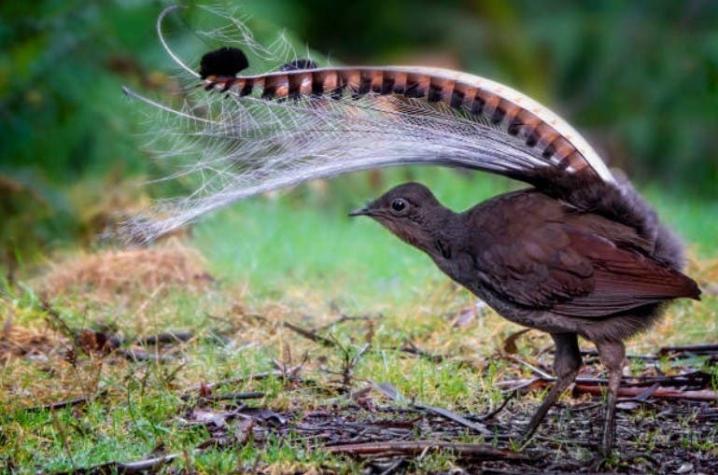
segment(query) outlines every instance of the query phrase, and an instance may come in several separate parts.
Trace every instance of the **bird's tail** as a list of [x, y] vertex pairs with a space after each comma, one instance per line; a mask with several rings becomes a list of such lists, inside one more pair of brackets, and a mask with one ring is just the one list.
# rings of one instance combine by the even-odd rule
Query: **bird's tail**
[[[178, 161], [175, 177], [195, 176], [201, 179], [191, 195], [163, 204], [159, 211], [128, 222], [127, 229], [134, 239], [149, 240], [211, 211], [248, 196], [353, 171], [409, 164], [439, 165], [484, 170], [543, 187], [561, 186], [569, 181], [619, 189], [611, 172], [582, 136], [554, 112], [512, 88], [478, 76], [445, 69], [407, 66], [348, 67], [317, 67], [312, 61], [296, 60], [267, 73], [248, 75], [226, 74], [231, 65], [222, 62], [222, 53], [216, 53], [203, 64], [202, 77], [179, 61], [183, 68], [205, 87], [192, 89], [184, 107], [175, 109], [126, 91], [164, 113], [171, 131], [161, 134], [177, 138], [165, 157]], [[235, 61], [238, 55], [233, 49], [226, 61]]]
[[651, 257], [678, 271], [682, 270], [685, 265], [684, 247], [682, 242], [677, 235], [659, 221], [656, 211], [640, 194], [620, 170], [614, 170], [615, 183], [600, 182], [584, 183], [570, 185], [557, 191], [562, 194], [560, 197], [580, 210], [602, 215], [610, 219], [634, 228], [652, 248], [649, 249]]

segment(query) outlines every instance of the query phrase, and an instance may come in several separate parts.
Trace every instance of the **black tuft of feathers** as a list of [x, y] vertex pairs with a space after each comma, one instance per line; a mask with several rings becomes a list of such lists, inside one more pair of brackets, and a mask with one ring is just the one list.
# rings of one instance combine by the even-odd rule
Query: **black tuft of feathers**
[[311, 69], [315, 69], [319, 66], [313, 61], [308, 59], [297, 59], [285, 64], [279, 68], [279, 71], [289, 71]]
[[223, 47], [205, 54], [201, 58], [199, 73], [202, 80], [209, 76], [234, 77], [241, 71], [247, 68], [249, 64], [247, 57], [240, 49], [232, 47]]

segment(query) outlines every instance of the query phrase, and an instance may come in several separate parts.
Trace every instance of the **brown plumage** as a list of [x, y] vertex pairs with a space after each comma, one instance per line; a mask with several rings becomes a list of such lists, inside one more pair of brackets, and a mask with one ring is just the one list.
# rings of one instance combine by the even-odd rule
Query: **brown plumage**
[[[444, 208], [424, 186], [412, 183], [397, 187], [353, 215], [370, 215], [406, 242], [426, 252], [448, 276], [474, 293], [509, 320], [550, 333], [556, 344], [555, 371], [559, 379], [530, 422], [526, 435], [530, 437], [562, 391], [574, 381], [581, 363], [577, 339], [579, 335], [594, 342], [609, 373], [609, 393], [603, 447], [606, 452], [613, 446], [615, 405], [625, 352], [623, 340], [651, 325], [660, 314], [666, 302], [676, 298], [699, 298], [700, 292], [695, 282], [680, 272], [683, 262], [681, 243], [659, 222], [655, 212], [622, 176], [614, 176], [584, 139], [556, 114], [515, 90], [478, 76], [435, 68], [394, 66], [319, 68], [305, 61], [268, 73], [252, 76], [206, 75], [205, 88], [234, 94], [238, 99], [252, 94], [266, 100], [311, 97], [315, 100], [391, 96], [400, 111], [396, 116], [401, 122], [401, 101], [421, 100], [438, 109], [425, 109], [445, 114], [446, 121], [460, 124], [464, 115], [488, 131], [499, 130], [507, 147], [494, 157], [489, 149], [486, 161], [437, 156], [431, 163], [483, 169], [529, 183], [536, 188], [502, 195], [459, 214]], [[373, 103], [369, 110], [392, 114]], [[457, 112], [443, 113], [441, 106]]]
[[238, 76], [248, 65], [241, 51], [224, 47], [202, 57], [200, 73], [193, 72], [168, 49], [168, 53], [184, 69], [201, 80], [206, 90], [226, 94], [220, 108], [207, 97], [206, 117], [172, 109], [126, 90], [128, 94], [177, 117], [179, 124], [191, 121], [200, 159], [184, 169], [197, 171], [209, 184], [173, 208], [162, 208], [162, 220], [138, 219], [128, 224], [129, 232], [145, 240], [172, 229], [214, 209], [243, 198], [317, 178], [326, 178], [353, 171], [409, 164], [440, 165], [488, 171], [528, 183], [535, 188], [499, 196], [460, 214], [444, 208], [422, 184], [400, 185], [355, 214], [371, 215], [403, 240], [427, 253], [447, 275], [477, 295], [508, 320], [550, 333], [557, 346], [554, 367], [558, 380], [528, 425], [527, 436], [531, 435], [563, 390], [573, 383], [581, 363], [577, 337], [582, 336], [595, 343], [609, 374], [609, 392], [603, 446], [607, 452], [613, 444], [615, 405], [625, 351], [623, 340], [651, 325], [667, 302], [678, 297], [699, 298], [700, 292], [694, 281], [682, 274], [682, 247], [626, 179], [614, 175], [582, 136], [558, 115], [519, 91], [482, 77], [451, 70], [418, 66], [318, 67], [310, 60], [295, 60], [265, 74]]
[[660, 314], [662, 304], [676, 298], [699, 298], [700, 292], [695, 282], [680, 272], [681, 257], [677, 243], [665, 229], [657, 226], [650, 210], [627, 183], [622, 195], [611, 185], [581, 187], [583, 199], [573, 198], [573, 204], [536, 189], [505, 194], [478, 205], [462, 213], [456, 213], [442, 206], [426, 187], [414, 182], [394, 188], [365, 208], [351, 214], [371, 216], [406, 242], [426, 252], [443, 272], [481, 298], [506, 318], [519, 324], [551, 333], [556, 345], [555, 369], [558, 381], [529, 424], [527, 436], [531, 435], [563, 390], [573, 382], [581, 364], [577, 335], [596, 343], [601, 358], [609, 371], [609, 397], [603, 446], [607, 453], [613, 444], [615, 405], [624, 357], [623, 340], [649, 326]]

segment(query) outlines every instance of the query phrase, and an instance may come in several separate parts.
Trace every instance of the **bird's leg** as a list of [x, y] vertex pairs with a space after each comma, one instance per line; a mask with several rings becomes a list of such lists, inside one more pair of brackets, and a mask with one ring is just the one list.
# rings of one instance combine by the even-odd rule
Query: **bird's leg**
[[524, 437], [524, 443], [529, 440], [545, 417], [548, 411], [555, 403], [559, 397], [574, 381], [582, 362], [578, 345], [577, 335], [572, 333], [562, 333], [560, 334], [550, 334], [555, 343], [555, 350], [554, 369], [557, 377], [557, 381], [533, 416], [527, 427]]
[[619, 341], [604, 341], [596, 343], [597, 348], [601, 362], [606, 366], [608, 373], [608, 398], [605, 419], [602, 448], [603, 455], [608, 456], [614, 444], [615, 436], [615, 412], [617, 399], [625, 356], [625, 347], [623, 343]]

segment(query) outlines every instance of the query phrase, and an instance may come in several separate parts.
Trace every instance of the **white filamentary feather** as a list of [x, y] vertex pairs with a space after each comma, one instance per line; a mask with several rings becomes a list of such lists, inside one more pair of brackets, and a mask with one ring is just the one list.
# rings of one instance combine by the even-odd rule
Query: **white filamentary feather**
[[[486, 170], [505, 175], [520, 177], [522, 173], [556, 165], [542, 156], [537, 148], [527, 147], [524, 140], [511, 136], [482, 117], [470, 114], [466, 109], [450, 107], [444, 103], [393, 95], [365, 94], [360, 96], [349, 93], [340, 98], [306, 96], [269, 101], [255, 95], [242, 97], [234, 90], [221, 94], [193, 87], [187, 94], [184, 108], [175, 109], [126, 90], [129, 95], [150, 105], [163, 116], [152, 124], [165, 124], [163, 130], [154, 132], [157, 138], [172, 144], [158, 154], [176, 170], [167, 179], [196, 178], [195, 189], [190, 195], [158, 203], [155, 208], [127, 222], [124, 229], [133, 240], [148, 241], [188, 223], [205, 214], [243, 198], [276, 189], [290, 187], [311, 179], [329, 177], [353, 171], [409, 164], [435, 164]], [[514, 90], [476, 76], [429, 68], [410, 68], [436, 74], [452, 74], [457, 78], [481, 83], [482, 87], [500, 88], [502, 93], [532, 107], [564, 133], [571, 136], [591, 166], [604, 181], [612, 181], [611, 174], [593, 150], [570, 126], [549, 110]], [[157, 27], [163, 46], [186, 73], [196, 77], [196, 73], [172, 53], [162, 35], [161, 21], [171, 8], [160, 14]], [[245, 25], [233, 19], [233, 24], [253, 50], [258, 50]]]

